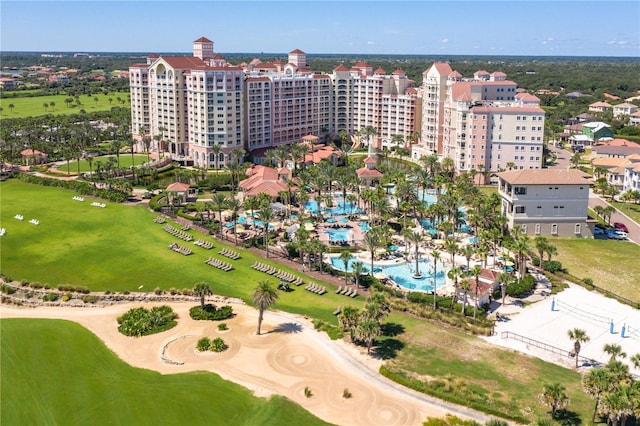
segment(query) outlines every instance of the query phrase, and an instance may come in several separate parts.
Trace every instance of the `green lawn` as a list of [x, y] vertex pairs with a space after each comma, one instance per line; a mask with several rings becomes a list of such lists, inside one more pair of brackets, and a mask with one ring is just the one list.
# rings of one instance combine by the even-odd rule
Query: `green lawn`
[[640, 302], [640, 257], [640, 247], [632, 242], [611, 240], [563, 238], [554, 238], [549, 241], [558, 248], [558, 255], [554, 257], [567, 268], [569, 273], [581, 279], [586, 278], [591, 278], [595, 285], [637, 302]]
[[406, 329], [405, 333], [392, 338], [398, 342], [394, 346], [404, 346], [395, 359], [387, 362], [388, 368], [422, 380], [448, 380], [451, 387], [450, 394], [455, 389], [461, 390], [464, 400], [486, 400], [488, 405], [503, 412], [523, 417], [531, 421], [544, 417], [548, 418], [547, 409], [539, 401], [538, 396], [542, 391], [544, 384], [559, 382], [566, 386], [571, 403], [568, 409], [578, 414], [584, 423], [588, 421], [593, 406], [592, 402], [581, 389], [579, 374], [573, 371], [515, 351], [505, 350], [479, 339], [434, 323], [399, 314], [393, 313], [387, 321]]
[[[134, 154], [134, 158], [133, 162], [130, 153], [122, 153], [120, 156], [120, 167], [125, 168], [130, 168], [134, 161], [136, 166], [140, 166], [148, 161], [147, 155], [142, 155]], [[58, 168], [58, 170], [66, 173], [69, 168], [71, 175], [77, 174], [78, 168], [78, 162], [74, 160], [69, 161], [69, 167], [67, 170], [67, 163], [61, 164]], [[91, 171], [95, 172], [98, 160], [104, 166], [110, 157], [116, 159], [116, 155], [106, 155], [104, 156], [94, 157], [91, 167]], [[85, 160], [80, 160], [80, 172], [85, 173], [90, 172], [89, 163]], [[113, 164], [117, 166], [117, 163]]]
[[290, 400], [277, 396], [266, 399], [254, 397], [248, 389], [224, 380], [212, 373], [204, 372], [164, 375], [149, 370], [134, 368], [123, 362], [94, 335], [76, 323], [58, 320], [26, 319], [5, 319], [0, 321], [1, 332], [1, 359], [2, 369], [0, 394], [2, 402], [0, 424], [5, 425], [180, 425], [281, 425], [292, 424], [317, 425], [326, 424]]
[[[100, 94], [90, 96], [86, 95], [80, 95], [79, 99], [82, 104], [78, 105], [74, 102], [68, 107], [64, 100], [71, 97], [67, 95], [51, 95], [32, 97], [10, 98], [0, 99], [0, 107], [2, 107], [0, 114], [0, 119], [11, 118], [18, 118], [38, 116], [49, 114], [63, 115], [77, 113], [83, 108], [86, 112], [107, 111], [116, 106], [130, 107], [128, 92], [115, 92], [108, 95]], [[45, 109], [43, 105], [46, 103], [50, 105], [51, 101], [55, 103], [55, 107]], [[116, 100], [118, 97], [125, 101], [124, 105]], [[13, 109], [9, 108], [10, 104], [14, 105]], [[108, 102], [111, 97], [112, 103]], [[97, 104], [95, 99], [98, 99]]]
[[[242, 298], [248, 302], [250, 293], [262, 279], [277, 284], [277, 278], [249, 268], [256, 261], [269, 263], [283, 270], [300, 275], [300, 272], [254, 254], [219, 242], [214, 242], [215, 248], [209, 251], [178, 239], [163, 231], [163, 225], [152, 223], [156, 215], [142, 205], [134, 207], [109, 203], [106, 208], [93, 207], [88, 196], [83, 203], [72, 200], [73, 191], [27, 184], [17, 180], [11, 180], [0, 183], [0, 222], [8, 231], [3, 238], [0, 256], [0, 272], [14, 279], [45, 283], [55, 286], [62, 284], [83, 285], [95, 291], [136, 291], [142, 285], [142, 291], [151, 291], [156, 287], [167, 290], [173, 287], [178, 289], [191, 288], [198, 281], [209, 281], [217, 294]], [[339, 306], [348, 302], [360, 306], [361, 300], [347, 299], [330, 291], [322, 297], [306, 291], [301, 287], [295, 287], [295, 291], [281, 294], [277, 308], [326, 320], [336, 325], [336, 319], [331, 313]], [[233, 264], [236, 269], [227, 273], [203, 263], [210, 255]], [[173, 241], [191, 247], [194, 253], [188, 257], [167, 249]], [[232, 261], [216, 253], [223, 247], [241, 251], [241, 259]], [[38, 227], [27, 222], [33, 217], [41, 221]], [[193, 231], [188, 231], [196, 238], [211, 238]], [[25, 220], [19, 221], [13, 218], [17, 214], [23, 215]]]
[[640, 224], [640, 204], [629, 203], [617, 202], [614, 201], [609, 203], [636, 222]]

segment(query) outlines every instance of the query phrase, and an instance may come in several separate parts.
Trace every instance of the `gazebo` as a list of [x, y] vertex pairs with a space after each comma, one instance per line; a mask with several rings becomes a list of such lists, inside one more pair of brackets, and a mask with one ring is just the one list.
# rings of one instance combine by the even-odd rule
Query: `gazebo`
[[24, 160], [26, 165], [29, 166], [39, 164], [43, 164], [48, 162], [48, 155], [45, 153], [35, 149], [31, 148], [32, 149], [23, 149], [20, 153]]
[[190, 186], [189, 184], [178, 182], [170, 184], [166, 189], [166, 193], [174, 193], [176, 198], [182, 203], [186, 202], [189, 194], [189, 190]]

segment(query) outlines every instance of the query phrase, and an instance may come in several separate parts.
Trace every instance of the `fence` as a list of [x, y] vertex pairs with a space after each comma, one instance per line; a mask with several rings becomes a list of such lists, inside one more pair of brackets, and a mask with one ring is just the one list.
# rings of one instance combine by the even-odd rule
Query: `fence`
[[[511, 339], [522, 342], [529, 345], [557, 354], [570, 358], [574, 358], [574, 353], [565, 349], [562, 349], [546, 343], [520, 335], [516, 333], [507, 331], [501, 333], [501, 339]], [[599, 365], [599, 362], [585, 357], [579, 356], [578, 361], [584, 364], [590, 365], [594, 366]]]

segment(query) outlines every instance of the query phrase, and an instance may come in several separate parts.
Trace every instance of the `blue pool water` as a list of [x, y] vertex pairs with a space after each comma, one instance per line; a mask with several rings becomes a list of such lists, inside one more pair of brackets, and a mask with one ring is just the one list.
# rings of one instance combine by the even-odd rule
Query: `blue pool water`
[[304, 203], [304, 208], [311, 211], [312, 214], [317, 214], [318, 210], [318, 205], [317, 201], [313, 200], [309, 200]]
[[338, 221], [341, 223], [348, 223], [349, 221], [349, 219], [345, 217], [342, 218]]
[[340, 242], [344, 241], [346, 242], [350, 241], [349, 237], [350, 237], [351, 230], [347, 228], [338, 228], [334, 229], [326, 229], [322, 232], [329, 235], [329, 240], [333, 242]]
[[[256, 227], [264, 228], [264, 222], [259, 220], [255, 220], [254, 218], [253, 223]], [[270, 224], [268, 225], [268, 229], [273, 229], [274, 227], [274, 225]]]
[[335, 215], [359, 214], [363, 211], [354, 204], [348, 201], [338, 201], [336, 207], [329, 209], [330, 212]]
[[245, 216], [240, 216], [239, 218], [238, 216], [237, 223], [242, 224], [246, 223], [247, 221], [247, 217]]
[[366, 222], [358, 222], [358, 226], [360, 227], [362, 231], [366, 231], [365, 232], [370, 230], [370, 227], [368, 223]]
[[[374, 272], [381, 272], [390, 277], [396, 283], [402, 287], [413, 290], [433, 291], [433, 273], [430, 272], [434, 262], [428, 258], [419, 260], [419, 270], [422, 274], [421, 278], [417, 279], [413, 277], [415, 266], [415, 261], [407, 263], [402, 263], [390, 265], [378, 265], [374, 263]], [[446, 283], [445, 267], [440, 263], [438, 266], [437, 273], [435, 278], [437, 287], [441, 287]], [[344, 271], [344, 263], [339, 257], [332, 257], [331, 262], [332, 266], [340, 271]], [[362, 273], [369, 273], [370, 263], [363, 261]], [[347, 272], [353, 272], [353, 264], [357, 259], [351, 258], [348, 264]]]

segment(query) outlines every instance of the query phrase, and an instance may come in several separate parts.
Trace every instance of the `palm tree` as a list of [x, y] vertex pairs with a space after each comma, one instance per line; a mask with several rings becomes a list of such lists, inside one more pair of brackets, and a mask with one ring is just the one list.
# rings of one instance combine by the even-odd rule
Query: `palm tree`
[[273, 211], [270, 207], [266, 206], [259, 210], [259, 216], [261, 221], [262, 219], [264, 226], [264, 241], [266, 257], [269, 258], [269, 239], [268, 230], [269, 222], [273, 220]]
[[613, 390], [615, 384], [612, 376], [606, 369], [600, 368], [594, 368], [582, 376], [581, 384], [584, 391], [590, 398], [595, 400], [595, 404], [591, 422], [594, 423], [596, 415], [597, 414], [600, 402], [604, 394]]
[[559, 383], [554, 383], [552, 384], [545, 384], [543, 392], [540, 396], [541, 402], [551, 408], [551, 417], [555, 419], [557, 411], [566, 408], [569, 404], [569, 399], [566, 393], [566, 388]]
[[268, 281], [261, 281], [258, 285], [252, 292], [250, 296], [253, 303], [259, 310], [257, 335], [261, 335], [261, 326], [263, 319], [263, 315], [264, 311], [274, 304], [279, 297], [278, 290], [272, 287]]
[[621, 346], [618, 344], [613, 343], [608, 344], [610, 343], [604, 345], [603, 351], [610, 356], [610, 361], [616, 361], [617, 357], [626, 358], [627, 354], [623, 351]]
[[211, 147], [212, 152], [214, 155], [214, 163], [216, 170], [216, 175], [218, 175], [219, 171], [219, 155], [222, 149], [223, 148], [219, 145], [216, 144]]
[[223, 229], [224, 229], [222, 217], [222, 211], [226, 209], [229, 200], [228, 197], [220, 193], [216, 193], [214, 197], [213, 197], [211, 201], [213, 209], [217, 211], [218, 213], [220, 229], [220, 238], [223, 239]]
[[200, 301], [201, 309], [204, 310], [205, 308], [205, 297], [212, 294], [212, 289], [210, 284], [202, 281], [195, 284], [193, 288], [193, 293], [199, 297], [200, 297]]
[[345, 285], [347, 285], [348, 273], [348, 266], [349, 262], [351, 259], [351, 254], [348, 250], [344, 250], [340, 253], [339, 258], [343, 261], [345, 268], [344, 275], [345, 281]]
[[356, 328], [355, 332], [355, 336], [357, 340], [364, 342], [367, 348], [367, 354], [370, 354], [370, 350], [372, 345], [376, 338], [380, 335], [381, 331], [380, 324], [375, 320], [371, 318], [366, 318], [359, 323]]
[[576, 370], [578, 367], [579, 355], [581, 348], [581, 344], [589, 341], [590, 339], [584, 330], [577, 328], [575, 328], [568, 331], [568, 336], [574, 343], [574, 351], [576, 362]]
[[543, 260], [543, 256], [547, 249], [548, 245], [548, 241], [546, 237], [538, 236], [536, 236], [534, 240], [534, 244], [535, 248], [538, 253], [538, 257], [540, 262], [540, 266], [542, 266]]
[[350, 306], [346, 306], [342, 311], [338, 318], [339, 324], [343, 331], [349, 331], [352, 340], [355, 340], [355, 330], [357, 326], [360, 321], [360, 314], [357, 308]]
[[449, 270], [447, 274], [448, 278], [452, 280], [454, 283], [454, 291], [452, 297], [451, 304], [451, 308], [453, 308], [456, 299], [458, 287], [458, 281], [462, 274], [462, 271], [460, 267], [454, 266]]
[[[353, 263], [352, 267], [356, 283], [356, 289], [359, 289], [359, 284], [360, 274], [362, 273], [363, 267], [363, 262], [359, 261], [357, 261]], [[639, 354], [639, 358], [640, 360], [640, 356]]]
[[469, 272], [470, 274], [474, 276], [475, 282], [475, 296], [474, 309], [473, 318], [476, 319], [477, 307], [478, 307], [479, 299], [479, 282], [478, 278], [481, 272], [482, 272], [482, 268], [478, 265], [474, 265], [474, 266]]
[[640, 353], [634, 355], [630, 358], [630, 362], [634, 365], [635, 368], [640, 368]]
[[234, 245], [238, 246], [237, 233], [237, 220], [239, 211], [242, 206], [242, 204], [238, 199], [234, 198], [230, 198], [227, 203], [227, 207], [232, 213], [232, 218], [234, 238]]
[[506, 272], [503, 272], [498, 275], [498, 282], [500, 283], [502, 300], [502, 305], [504, 305], [508, 287], [513, 281], [513, 277], [510, 273]]
[[464, 314], [465, 308], [466, 308], [468, 291], [470, 290], [470, 284], [468, 280], [469, 279], [463, 279], [460, 284], [460, 288], [462, 288], [464, 292], [463, 304], [461, 310], [461, 314]]
[[371, 263], [370, 267], [370, 275], [373, 276], [373, 272], [374, 256], [377, 249], [381, 247], [381, 240], [379, 234], [375, 228], [368, 232], [364, 235], [363, 244], [365, 248], [370, 254]]
[[436, 310], [437, 308], [437, 302], [436, 304], [437, 298], [437, 293], [436, 289], [437, 281], [437, 262], [440, 258], [440, 253], [438, 250], [434, 250], [430, 253], [433, 258], [433, 309]]
[[414, 276], [421, 276], [419, 269], [419, 248], [422, 241], [422, 236], [418, 232], [410, 231], [405, 232], [405, 239], [407, 240], [415, 246], [415, 271]]

